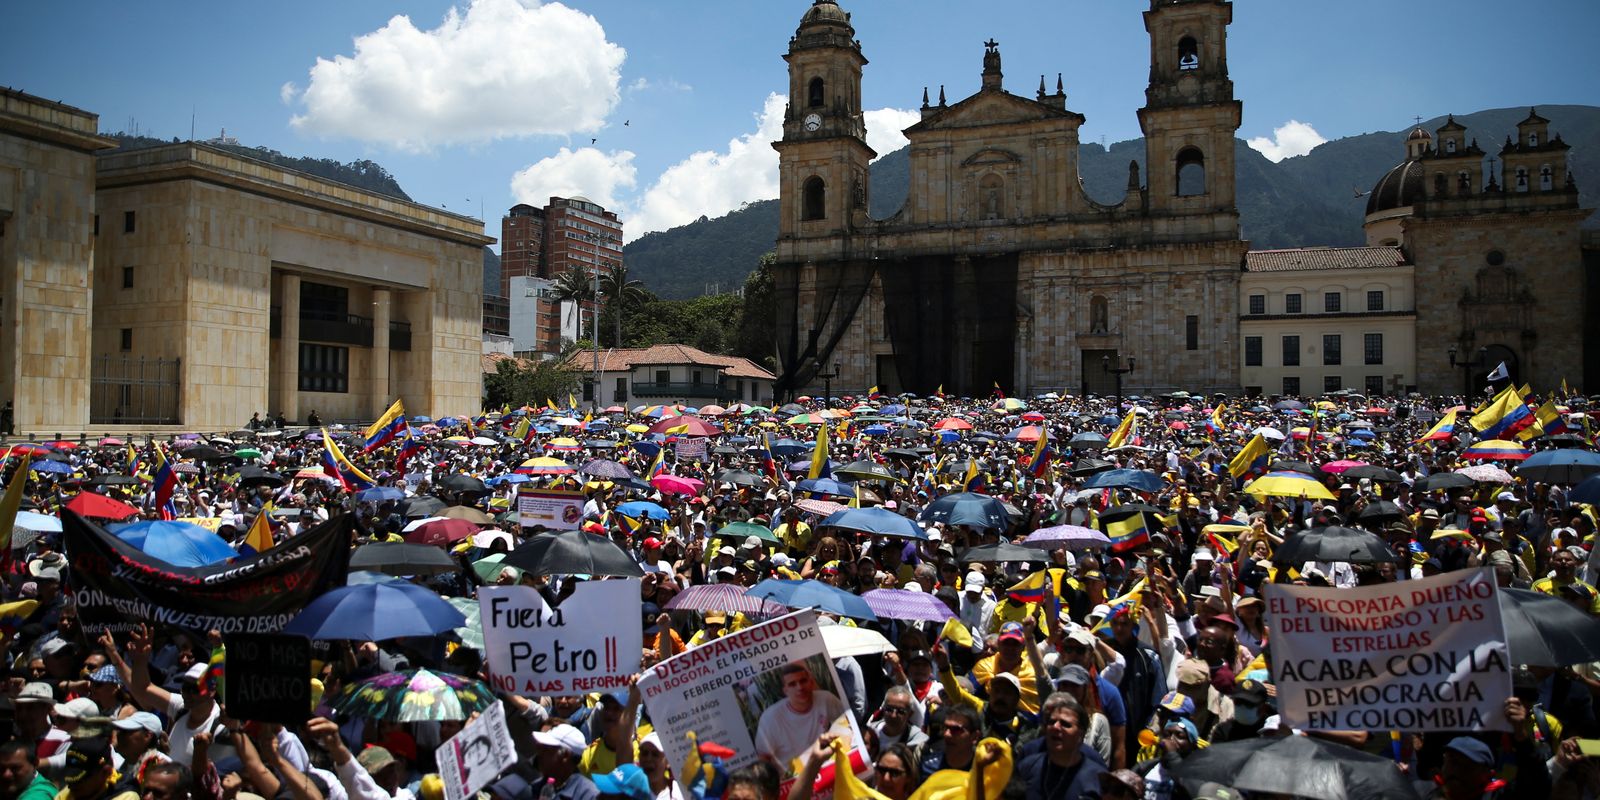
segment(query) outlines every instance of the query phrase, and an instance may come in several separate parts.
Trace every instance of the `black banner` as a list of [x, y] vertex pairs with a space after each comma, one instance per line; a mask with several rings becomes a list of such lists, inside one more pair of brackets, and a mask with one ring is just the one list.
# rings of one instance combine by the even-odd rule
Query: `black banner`
[[303, 636], [272, 634], [238, 634], [224, 637], [225, 657], [224, 704], [230, 716], [244, 720], [281, 723], [295, 727], [310, 718], [312, 710], [310, 688], [311, 642]]
[[173, 626], [197, 632], [217, 630], [225, 634], [277, 632], [316, 596], [345, 583], [355, 521], [343, 514], [255, 556], [203, 567], [177, 567], [150, 556], [74, 512], [63, 511], [63, 545], [70, 563], [70, 590], [75, 597], [80, 624], [89, 630], [127, 631], [142, 623]]

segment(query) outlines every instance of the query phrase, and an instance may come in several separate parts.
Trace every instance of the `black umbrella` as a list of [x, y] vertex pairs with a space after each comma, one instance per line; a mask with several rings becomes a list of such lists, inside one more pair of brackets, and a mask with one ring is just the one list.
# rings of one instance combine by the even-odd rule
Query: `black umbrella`
[[432, 516], [436, 516], [438, 512], [446, 508], [447, 504], [441, 499], [433, 496], [417, 496], [404, 501], [401, 506], [401, 515], [407, 519], [420, 519]]
[[1198, 795], [1201, 783], [1212, 782], [1247, 791], [1320, 800], [1346, 800], [1351, 797], [1366, 800], [1414, 800], [1418, 797], [1411, 784], [1391, 759], [1312, 737], [1293, 735], [1285, 737], [1266, 736], [1216, 744], [1196, 751], [1170, 768], [1184, 786]]
[[1367, 479], [1379, 482], [1397, 483], [1403, 480], [1399, 473], [1391, 469], [1374, 465], [1362, 465], [1345, 470], [1342, 474], [1343, 477], [1359, 479]]
[[84, 481], [84, 485], [91, 486], [132, 485], [139, 485], [143, 482], [135, 476], [115, 474], [97, 476], [86, 481]]
[[834, 474], [858, 480], [898, 482], [898, 478], [886, 467], [875, 462], [863, 459], [849, 463], [833, 470]]
[[642, 577], [644, 572], [627, 552], [607, 538], [577, 530], [541, 533], [506, 556], [501, 565], [515, 567], [536, 575], [604, 575]]
[[1361, 563], [1398, 562], [1402, 560], [1381, 537], [1369, 531], [1335, 525], [1305, 530], [1290, 536], [1275, 551], [1272, 563], [1281, 567], [1312, 561]]
[[1272, 408], [1276, 410], [1299, 410], [1305, 407], [1303, 402], [1292, 400], [1283, 400], [1274, 404]]
[[208, 462], [220, 462], [232, 457], [232, 453], [226, 453], [208, 445], [198, 445], [181, 451], [182, 457]]
[[757, 488], [765, 488], [768, 484], [767, 480], [761, 476], [744, 470], [734, 469], [725, 469], [715, 474], [712, 479], [718, 483], [726, 483], [741, 486]]
[[286, 481], [282, 475], [267, 470], [259, 466], [253, 465], [246, 465], [239, 470], [239, 486], [244, 487], [266, 486], [275, 488], [285, 485]]
[[1460, 473], [1452, 472], [1440, 472], [1419, 479], [1413, 483], [1412, 490], [1418, 492], [1425, 492], [1461, 488], [1470, 488], [1473, 484], [1473, 480], [1469, 477]]
[[1499, 599], [1511, 663], [1556, 667], [1600, 661], [1600, 620], [1590, 616], [1556, 595], [1549, 595], [1528, 590], [1500, 588]]
[[1160, 515], [1165, 513], [1162, 509], [1143, 503], [1130, 503], [1113, 507], [1098, 515], [1102, 519], [1109, 519], [1113, 521], [1124, 517], [1131, 516], [1136, 513], [1143, 513]]
[[1068, 470], [1069, 475], [1080, 477], [1091, 475], [1116, 468], [1116, 463], [1094, 458], [1080, 458], [1073, 461], [1071, 466]]
[[349, 564], [351, 571], [366, 570], [401, 576], [446, 574], [457, 571], [459, 567], [446, 551], [437, 546], [402, 542], [377, 542], [360, 546], [351, 555]]
[[929, 503], [919, 515], [919, 520], [926, 522], [941, 522], [949, 526], [966, 525], [983, 529], [1004, 528], [1009, 524], [1009, 516], [1004, 504], [996, 498], [978, 493], [959, 492], [942, 496]]
[[1074, 435], [1068, 442], [1068, 447], [1076, 449], [1089, 449], [1102, 448], [1108, 445], [1109, 441], [1106, 436], [1095, 432], [1083, 432]]
[[907, 426], [897, 428], [889, 433], [887, 437], [891, 439], [902, 440], [920, 440], [926, 438], [925, 434], [915, 428]]
[[915, 450], [900, 448], [885, 450], [884, 455], [890, 458], [915, 461], [921, 459], [922, 455]]
[[1040, 563], [1049, 561], [1050, 557], [1048, 553], [1039, 549], [1003, 542], [994, 544], [971, 547], [961, 553], [960, 559], [963, 563], [982, 562], [1033, 562]]
[[1277, 460], [1270, 463], [1269, 471], [1292, 471], [1320, 478], [1321, 470], [1317, 467], [1304, 461], [1292, 460]]
[[459, 474], [454, 474], [444, 477], [438, 484], [439, 488], [443, 490], [458, 493], [487, 493], [489, 490], [481, 479], [469, 475]]
[[1394, 503], [1387, 500], [1377, 500], [1367, 505], [1356, 515], [1356, 519], [1363, 522], [1388, 522], [1403, 518], [1406, 514]]
[[1546, 438], [1542, 440], [1559, 448], [1582, 448], [1587, 447], [1589, 443], [1581, 436], [1573, 434], [1557, 434]]

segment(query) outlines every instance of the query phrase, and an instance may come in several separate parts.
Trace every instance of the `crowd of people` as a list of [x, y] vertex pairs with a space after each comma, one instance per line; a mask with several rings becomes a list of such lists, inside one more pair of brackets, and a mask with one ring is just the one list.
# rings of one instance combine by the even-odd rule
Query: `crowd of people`
[[[1600, 664], [1517, 667], [1503, 733], [1294, 729], [1276, 714], [1271, 649], [1274, 623], [1261, 598], [1267, 583], [1352, 588], [1489, 566], [1502, 587], [1532, 588], [1600, 616], [1595, 507], [1580, 501], [1577, 484], [1519, 477], [1513, 460], [1468, 460], [1473, 399], [1337, 396], [1269, 401], [1178, 394], [1143, 398], [806, 398], [779, 408], [513, 409], [462, 419], [413, 419], [391, 437], [376, 431], [266, 427], [162, 441], [56, 443], [15, 450], [9, 463], [30, 465], [24, 509], [56, 516], [82, 492], [128, 504], [137, 517], [183, 517], [238, 545], [262, 514], [279, 544], [338, 514], [353, 514], [360, 534], [349, 545], [412, 539], [443, 508], [469, 508], [481, 532], [442, 543], [460, 569], [413, 580], [447, 597], [471, 598], [481, 585], [527, 584], [559, 602], [586, 576], [534, 574], [496, 561], [543, 532], [519, 525], [518, 486], [561, 486], [584, 492], [581, 528], [630, 552], [643, 572], [639, 619], [605, 622], [645, 628], [645, 667], [761, 620], [726, 608], [681, 609], [673, 600], [697, 584], [753, 585], [769, 577], [820, 581], [854, 594], [885, 588], [928, 593], [948, 607], [952, 621], [826, 618], [882, 632], [892, 650], [837, 659], [838, 702], [859, 720], [872, 767], [863, 782], [830, 788], [900, 800], [964, 786], [992, 799], [1290, 797], [1218, 780], [1185, 780], [1185, 760], [1220, 744], [1301, 736], [1387, 758], [1416, 796], [1600, 798], [1600, 765], [1584, 741], [1599, 736]], [[71, 563], [56, 534], [18, 527], [5, 600], [37, 602], [9, 631], [10, 670], [0, 706], [11, 715], [12, 737], [0, 747], [0, 800], [295, 798], [299, 800], [442, 800], [434, 753], [464, 721], [402, 722], [341, 717], [329, 701], [364, 677], [421, 667], [475, 678], [484, 672], [482, 654], [449, 633], [432, 640], [336, 641], [317, 653], [317, 714], [299, 728], [230, 717], [208, 674], [219, 633], [153, 626], [115, 634], [78, 623]], [[680, 780], [637, 689], [579, 697], [504, 696], [520, 758], [482, 791], [495, 800], [712, 797], [777, 800], [784, 766], [764, 757], [712, 780]], [[1394, 561], [1275, 563], [1274, 553], [1307, 530], [1336, 524], [1371, 531], [1397, 556]], [[1528, 450], [1594, 449], [1587, 398], [1572, 395], [1529, 406], [1556, 410], [1508, 437]], [[887, 536], [821, 524], [835, 510], [875, 506], [914, 520], [917, 534]], [[1264, 471], [1295, 471], [1327, 490], [1327, 500], [1246, 491]], [[837, 751], [830, 732], [803, 746], [799, 798]], [[1038, 545], [1036, 533], [1065, 526], [1117, 533]], [[999, 505], [994, 519], [950, 514], [957, 502]], [[1100, 488], [1093, 476], [1122, 468], [1147, 476]], [[170, 492], [156, 496], [156, 464], [177, 475]], [[1043, 598], [1011, 591], [1042, 572]], [[1496, 466], [1459, 481], [1435, 478], [1465, 467]], [[816, 682], [792, 676], [809, 709]], [[1022, 543], [1035, 555], [994, 547]]]

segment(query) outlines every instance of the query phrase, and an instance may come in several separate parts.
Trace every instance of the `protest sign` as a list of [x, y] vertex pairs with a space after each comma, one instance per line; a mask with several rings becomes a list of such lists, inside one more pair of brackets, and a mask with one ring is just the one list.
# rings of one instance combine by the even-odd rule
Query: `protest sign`
[[298, 726], [311, 717], [311, 648], [309, 639], [302, 636], [275, 634], [235, 634], [224, 637], [225, 658], [224, 705], [236, 718]]
[[678, 461], [686, 461], [693, 460], [700, 461], [707, 460], [708, 456], [707, 441], [702, 438], [682, 437], [675, 442], [675, 456]]
[[[731, 771], [762, 758], [777, 766], [783, 781], [780, 796], [787, 796], [809, 748], [824, 731], [850, 737], [850, 763], [858, 774], [868, 770], [865, 746], [819, 631], [814, 610], [803, 610], [717, 638], [655, 665], [640, 678], [639, 686], [672, 767], [682, 780], [681, 767], [690, 754], [689, 733], [694, 733], [699, 743], [715, 743], [735, 752], [724, 764]], [[827, 795], [834, 778], [831, 759], [820, 773], [815, 788], [819, 795]]]
[[529, 696], [571, 696], [624, 689], [640, 667], [643, 645], [643, 629], [640, 613], [640, 579], [584, 581], [560, 606], [550, 608], [536, 589], [524, 586], [482, 587], [478, 594], [486, 660], [490, 671], [488, 682], [499, 690]]
[[442, 744], [436, 754], [437, 765], [444, 790], [445, 800], [467, 800], [515, 763], [517, 759], [513, 741], [507, 726], [503, 702], [496, 701], [453, 737]]
[[1512, 693], [1508, 653], [1492, 569], [1451, 572], [1429, 578], [1353, 588], [1313, 588], [1269, 583], [1264, 591], [1272, 633], [1273, 667], [1279, 712], [1286, 726], [1320, 730], [1399, 730], [1413, 732], [1507, 730], [1502, 704]]
[[527, 528], [538, 526], [551, 530], [574, 530], [580, 527], [585, 499], [581, 492], [568, 490], [538, 489], [519, 485], [517, 496], [517, 507], [520, 526]]
[[271, 633], [279, 630], [314, 598], [346, 582], [351, 540], [356, 530], [354, 518], [342, 514], [254, 556], [201, 567], [177, 567], [150, 556], [72, 511], [63, 511], [63, 542], [70, 565], [72, 591], [81, 624], [90, 630], [128, 631], [142, 624], [163, 624], [202, 633], [216, 629], [225, 635], [241, 633]]

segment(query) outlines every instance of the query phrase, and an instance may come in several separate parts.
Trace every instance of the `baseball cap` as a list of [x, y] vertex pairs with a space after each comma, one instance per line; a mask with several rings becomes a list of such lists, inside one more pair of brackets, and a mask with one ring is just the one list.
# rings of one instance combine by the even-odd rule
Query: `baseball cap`
[[1235, 690], [1231, 697], [1235, 703], [1243, 702], [1249, 704], [1261, 705], [1267, 703], [1269, 696], [1266, 686], [1259, 681], [1251, 678], [1245, 678], [1235, 683]]
[[1194, 723], [1187, 719], [1181, 718], [1176, 718], [1166, 723], [1162, 729], [1163, 731], [1171, 729], [1175, 727], [1182, 729], [1188, 737], [1191, 743], [1198, 743], [1199, 740], [1198, 731]]
[[374, 775], [390, 765], [396, 763], [396, 759], [389, 749], [382, 746], [373, 745], [365, 748], [356, 757], [357, 763], [370, 775]]
[[1496, 495], [1497, 502], [1501, 500], [1514, 502], [1518, 499], [1514, 493], [1507, 491], [1502, 491]]
[[1024, 628], [1019, 622], [1006, 622], [1000, 627], [999, 636], [1000, 641], [1012, 640], [1021, 641], [1025, 640]]
[[1444, 749], [1453, 751], [1473, 762], [1486, 767], [1492, 767], [1495, 762], [1494, 754], [1487, 745], [1477, 739], [1466, 736], [1458, 736], [1450, 741]]
[[743, 543], [743, 547], [750, 548], [755, 548], [760, 549], [763, 545], [762, 541], [759, 536], [751, 535], [746, 537]]
[[1437, 509], [1430, 508], [1422, 510], [1421, 517], [1423, 518], [1436, 520], [1440, 518], [1440, 514]]
[[1192, 558], [1195, 561], [1214, 561], [1215, 557], [1213, 553], [1209, 548], [1204, 547], [1200, 547], [1195, 550]]
[[81, 782], [94, 772], [111, 765], [110, 747], [105, 738], [98, 738], [73, 739], [66, 755], [66, 768], [64, 774], [65, 780], [69, 785]]
[[661, 540], [655, 537], [647, 537], [642, 543], [642, 547], [647, 549], [650, 548], [660, 548], [662, 544]]
[[986, 580], [982, 573], [974, 571], [967, 573], [963, 581], [963, 589], [967, 592], [980, 592], [986, 586]]
[[1244, 795], [1237, 789], [1220, 783], [1208, 781], [1200, 785], [1193, 800], [1243, 800]]
[[724, 545], [717, 550], [717, 555], [726, 555], [732, 557], [737, 555], [737, 551], [733, 547]]
[[532, 736], [536, 743], [542, 746], [564, 749], [574, 756], [581, 756], [587, 746], [584, 735], [576, 728], [569, 724], [559, 724], [547, 731], [534, 732]]
[[775, 567], [788, 567], [792, 562], [791, 557], [786, 553], [779, 552], [773, 555], [770, 560]]
[[1006, 672], [996, 672], [990, 679], [989, 684], [991, 693], [993, 685], [998, 681], [1006, 683], [1012, 686], [1020, 693], [1021, 689], [1020, 679], [1014, 674]]
[[160, 719], [154, 713], [139, 711], [125, 718], [116, 720], [111, 723], [112, 727], [122, 730], [131, 731], [142, 729], [152, 733], [160, 733], [163, 729]]
[[26, 683], [14, 699], [14, 703], [46, 703], [55, 704], [54, 694], [49, 684], [42, 682], [30, 682]]
[[209, 665], [205, 662], [199, 662], [194, 664], [186, 671], [182, 677], [187, 680], [199, 681], [204, 677]]
[[633, 800], [654, 800], [655, 794], [651, 789], [648, 778], [641, 768], [634, 764], [630, 763], [621, 765], [611, 772], [592, 774], [591, 779], [602, 795], [615, 795], [633, 798]]
[[1091, 676], [1083, 666], [1076, 664], [1069, 664], [1062, 669], [1056, 681], [1057, 688], [1063, 688], [1069, 685], [1074, 686], [1088, 685]]
[[1169, 691], [1161, 700], [1160, 707], [1181, 716], [1187, 716], [1193, 714], [1195, 709], [1193, 701], [1187, 696], [1175, 691]]
[[1089, 613], [1086, 618], [1091, 625], [1097, 624], [1105, 619], [1110, 614], [1110, 607], [1106, 604], [1098, 604]]
[[1087, 648], [1092, 648], [1094, 645], [1094, 639], [1092, 633], [1088, 630], [1079, 628], [1071, 630], [1067, 636], [1068, 642], [1080, 645]]
[[1178, 664], [1176, 676], [1179, 684], [1187, 684], [1191, 685], [1208, 683], [1210, 679], [1210, 669], [1204, 660], [1190, 658], [1183, 661]]
[[65, 651], [70, 651], [73, 647], [72, 643], [60, 638], [54, 638], [47, 642], [41, 649], [42, 655], [51, 656], [59, 654]]
[[708, 611], [703, 616], [704, 622], [708, 624], [715, 623], [726, 623], [726, 613], [719, 611]]
[[53, 712], [56, 716], [79, 720], [89, 717], [99, 715], [99, 709], [96, 703], [91, 699], [79, 697], [64, 703], [59, 703], [54, 706]]

